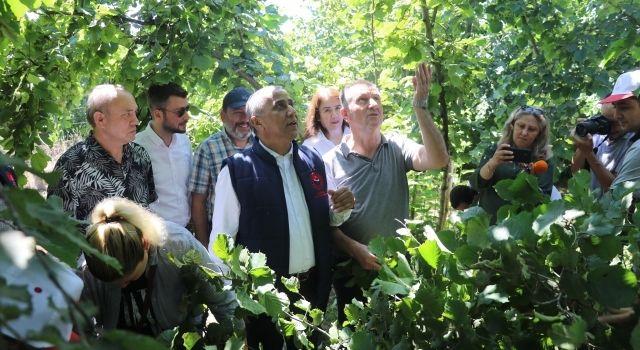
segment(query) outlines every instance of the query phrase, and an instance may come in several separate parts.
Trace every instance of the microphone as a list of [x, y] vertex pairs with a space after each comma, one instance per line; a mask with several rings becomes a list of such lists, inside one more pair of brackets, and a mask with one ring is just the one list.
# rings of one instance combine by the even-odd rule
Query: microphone
[[545, 173], [548, 169], [548, 163], [544, 160], [539, 160], [531, 164], [530, 171], [532, 174], [537, 175]]

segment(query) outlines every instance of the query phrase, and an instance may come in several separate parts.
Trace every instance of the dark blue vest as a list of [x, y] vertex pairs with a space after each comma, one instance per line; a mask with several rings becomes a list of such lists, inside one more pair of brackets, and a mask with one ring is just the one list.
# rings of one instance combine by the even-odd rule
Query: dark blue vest
[[[289, 237], [288, 216], [282, 179], [276, 160], [259, 143], [257, 138], [252, 147], [227, 159], [231, 180], [240, 205], [239, 226], [235, 242], [246, 247], [253, 252], [261, 252], [266, 255], [268, 265], [280, 276], [287, 275], [289, 270]], [[332, 256], [331, 251], [332, 237], [329, 225], [329, 198], [327, 193], [326, 178], [324, 164], [318, 153], [305, 146], [299, 147], [294, 141], [292, 159], [295, 171], [302, 186], [309, 211], [313, 240], [318, 281], [319, 300], [324, 299], [324, 292], [328, 291], [331, 281]]]

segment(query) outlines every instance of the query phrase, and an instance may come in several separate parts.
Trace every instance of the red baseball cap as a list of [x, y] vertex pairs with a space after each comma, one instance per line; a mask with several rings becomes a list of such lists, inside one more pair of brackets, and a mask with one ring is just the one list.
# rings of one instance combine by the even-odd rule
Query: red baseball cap
[[635, 96], [635, 92], [640, 88], [640, 69], [632, 71], [626, 72], [619, 76], [614, 85], [612, 93], [607, 97], [598, 102], [601, 104], [610, 103], [619, 101], [630, 97]]

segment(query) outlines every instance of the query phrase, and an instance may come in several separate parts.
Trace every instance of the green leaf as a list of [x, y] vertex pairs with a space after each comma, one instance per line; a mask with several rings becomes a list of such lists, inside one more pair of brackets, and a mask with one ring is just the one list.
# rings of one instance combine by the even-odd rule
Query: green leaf
[[608, 235], [610, 236], [596, 236], [586, 237], [578, 242], [582, 253], [586, 256], [595, 254], [600, 258], [606, 261], [610, 261], [616, 256], [623, 253], [623, 245], [620, 237]]
[[285, 288], [291, 292], [295, 293], [299, 293], [299, 284], [300, 284], [299, 280], [295, 277], [288, 277], [290, 278], [281, 277], [281, 281]]
[[418, 247], [418, 251], [423, 260], [430, 266], [434, 269], [438, 269], [438, 261], [440, 257], [441, 252], [437, 245], [436, 241], [426, 241]]
[[194, 346], [202, 337], [196, 332], [187, 332], [182, 334], [183, 344], [186, 349], [187, 350], [191, 350]]
[[545, 200], [545, 197], [539, 189], [538, 181], [536, 177], [524, 172], [520, 172], [515, 179], [507, 179], [499, 181], [497, 183], [494, 187], [499, 196], [508, 201], [511, 201], [515, 203], [535, 205], [541, 203]]
[[7, 0], [7, 3], [11, 9], [16, 18], [20, 19], [29, 9], [30, 8], [26, 6], [19, 0]]
[[420, 49], [416, 46], [412, 46], [407, 52], [406, 56], [404, 58], [403, 62], [406, 63], [418, 62], [422, 60], [422, 53]]
[[270, 268], [265, 266], [266, 267], [252, 268], [248, 271], [250, 275], [255, 278], [259, 278], [263, 277], [270, 276], [270, 275], [272, 271]]
[[370, 350], [375, 348], [374, 344], [371, 337], [369, 333], [365, 331], [357, 331], [352, 336], [350, 345], [352, 350]]
[[283, 314], [283, 308], [288, 305], [288, 299], [284, 293], [267, 292], [260, 295], [260, 302], [264, 307], [267, 313], [268, 314], [273, 317], [277, 317]]
[[379, 289], [388, 295], [407, 295], [409, 292], [409, 288], [405, 285], [398, 283], [389, 281], [385, 281], [377, 279], [373, 281], [373, 285], [379, 287]]
[[532, 226], [533, 230], [536, 235], [540, 236], [548, 232], [551, 225], [558, 222], [562, 220], [564, 212], [564, 201], [553, 201], [547, 204], [542, 204], [538, 209], [544, 213], [535, 219]]
[[406, 278], [410, 279], [414, 278], [414, 273], [405, 255], [399, 252], [396, 252], [396, 257], [397, 265], [394, 270], [396, 271], [399, 278]]
[[464, 245], [454, 251], [454, 254], [460, 263], [464, 265], [472, 265], [478, 261], [478, 253], [477, 249], [469, 245]]
[[192, 65], [196, 68], [202, 71], [204, 71], [210, 68], [213, 64], [211, 57], [203, 55], [196, 55], [192, 57]]
[[509, 300], [508, 296], [504, 293], [498, 290], [498, 287], [495, 285], [488, 285], [478, 296], [478, 305], [490, 304], [494, 302], [503, 304], [508, 302]]
[[240, 307], [249, 311], [255, 315], [258, 315], [266, 312], [266, 308], [262, 305], [254, 300], [247, 294], [243, 291], [238, 290], [236, 293], [236, 297], [238, 304]]
[[383, 236], [377, 236], [369, 242], [368, 247], [371, 253], [378, 257], [380, 260], [380, 258], [385, 256], [385, 252], [387, 251], [387, 247]]
[[481, 248], [483, 249], [489, 247], [490, 243], [489, 236], [488, 237], [489, 220], [488, 216], [480, 216], [469, 219], [466, 224], [465, 232], [467, 236], [467, 243], [471, 246]]
[[597, 268], [589, 272], [587, 276], [587, 289], [590, 295], [599, 303], [604, 306], [614, 308], [628, 307], [633, 305], [637, 297], [637, 280], [635, 274], [631, 271], [625, 269], [617, 265], [615, 266], [606, 266]]
[[468, 324], [469, 320], [469, 311], [465, 303], [459, 300], [448, 300], [445, 307], [445, 311], [444, 316], [454, 321], [456, 324], [461, 325]]
[[576, 315], [573, 317], [575, 317], [570, 325], [566, 325], [562, 323], [554, 323], [552, 326], [550, 335], [554, 345], [562, 349], [566, 349], [570, 350], [575, 349], [579, 349], [587, 340], [587, 323], [580, 317]]
[[229, 240], [227, 234], [218, 234], [213, 246], [213, 251], [215, 255], [223, 261], [226, 262], [230, 259], [229, 248]]

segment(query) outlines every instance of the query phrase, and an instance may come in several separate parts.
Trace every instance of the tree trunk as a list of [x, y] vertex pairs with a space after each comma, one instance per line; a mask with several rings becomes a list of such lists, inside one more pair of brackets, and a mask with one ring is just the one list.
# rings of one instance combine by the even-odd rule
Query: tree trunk
[[[445, 142], [447, 153], [450, 148], [450, 144], [448, 132], [448, 124], [449, 124], [446, 100], [446, 90], [443, 84], [445, 80], [443, 66], [439, 59], [435, 55], [435, 44], [432, 33], [438, 9], [437, 6], [431, 11], [425, 0], [421, 0], [422, 18], [425, 27], [425, 34], [427, 42], [434, 49], [430, 51], [434, 53], [431, 58], [434, 69], [435, 79], [442, 89], [438, 97], [439, 105], [439, 113], [442, 123], [442, 134]], [[437, 232], [443, 229], [448, 216], [448, 200], [452, 179], [452, 164], [450, 159], [443, 173], [443, 181], [440, 190], [440, 205], [438, 219]]]

